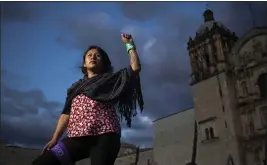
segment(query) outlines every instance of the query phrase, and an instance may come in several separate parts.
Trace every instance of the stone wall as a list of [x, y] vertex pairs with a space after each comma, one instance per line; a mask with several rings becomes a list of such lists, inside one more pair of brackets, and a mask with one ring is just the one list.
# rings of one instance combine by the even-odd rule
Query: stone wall
[[240, 121], [236, 120], [236, 106], [234, 103], [236, 102], [234, 85], [230, 75], [224, 72], [201, 82], [193, 86], [194, 103], [195, 107], [196, 119], [198, 123], [199, 136], [198, 147], [198, 156], [197, 161], [199, 165], [209, 164], [211, 159], [211, 154], [213, 162], [218, 162], [217, 165], [225, 165], [230, 156], [232, 157], [236, 165], [240, 165], [240, 151], [237, 140], [236, 130], [236, 126], [240, 124]]
[[[243, 148], [242, 151], [242, 156], [245, 161], [244, 164], [251, 165], [257, 165], [262, 163], [265, 158], [264, 156], [265, 152], [266, 152], [264, 148], [266, 142], [267, 124], [267, 97], [262, 96], [262, 92], [266, 92], [267, 91], [261, 90], [260, 77], [267, 74], [267, 28], [258, 28], [252, 30], [245, 35], [239, 42], [236, 46], [233, 52], [233, 57], [236, 58], [235, 62], [236, 72], [237, 78], [236, 83], [238, 103], [238, 108], [237, 110], [240, 114], [241, 119], [240, 136], [243, 140], [241, 143]], [[266, 79], [264, 83], [266, 90], [267, 88]]]
[[158, 120], [154, 121], [154, 138], [153, 147], [154, 155], [153, 155], [155, 163], [158, 165], [175, 165], [179, 164], [180, 165], [184, 165], [191, 160], [192, 151], [194, 134], [194, 109], [190, 109], [183, 111]]

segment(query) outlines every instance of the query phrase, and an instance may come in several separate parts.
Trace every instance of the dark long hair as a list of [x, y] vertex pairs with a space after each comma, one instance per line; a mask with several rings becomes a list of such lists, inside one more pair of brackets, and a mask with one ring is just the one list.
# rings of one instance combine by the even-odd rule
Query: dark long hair
[[[113, 72], [113, 68], [110, 60], [107, 53], [100, 47], [99, 46], [91, 45], [93, 46], [89, 46], [87, 50], [84, 52], [83, 57], [83, 64], [85, 63], [85, 59], [86, 55], [89, 50], [96, 49], [102, 57], [103, 67], [101, 71], [101, 73]], [[82, 73], [85, 75], [87, 74], [87, 68], [86, 68], [82, 65], [80, 68]]]

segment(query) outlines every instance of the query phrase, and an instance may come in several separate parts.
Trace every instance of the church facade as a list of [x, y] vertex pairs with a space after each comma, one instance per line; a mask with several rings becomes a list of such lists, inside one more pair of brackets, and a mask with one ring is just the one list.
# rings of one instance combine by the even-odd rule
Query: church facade
[[193, 94], [195, 115], [198, 131], [197, 159], [197, 164], [201, 165], [210, 164], [211, 160], [216, 162], [216, 165], [262, 165], [267, 153], [265, 152], [267, 127], [266, 123], [267, 119], [267, 27], [254, 28], [238, 39], [236, 35], [228, 29], [221, 23], [214, 20], [212, 11], [206, 10], [204, 14], [205, 23], [198, 29], [194, 39], [190, 38], [188, 43], [188, 47], [192, 70], [192, 82], [191, 82]]
[[[192, 73], [191, 75], [191, 84], [193, 95], [194, 107], [156, 120], [154, 122], [153, 148], [143, 149], [139, 149], [133, 145], [123, 143], [120, 153], [116, 161], [115, 165], [175, 165], [179, 164], [184, 165], [208, 165], [212, 164], [221, 165], [266, 165], [267, 135], [267, 27], [255, 27], [239, 38], [224, 25], [214, 19], [212, 10], [206, 10], [203, 15], [205, 23], [198, 28], [195, 36], [189, 38], [188, 45], [188, 52], [190, 60]], [[4, 143], [0, 143], [0, 165], [30, 164], [31, 160], [41, 152], [40, 150], [26, 149], [15, 147], [6, 147]], [[89, 158], [76, 163], [76, 165], [85, 165], [90, 163]]]

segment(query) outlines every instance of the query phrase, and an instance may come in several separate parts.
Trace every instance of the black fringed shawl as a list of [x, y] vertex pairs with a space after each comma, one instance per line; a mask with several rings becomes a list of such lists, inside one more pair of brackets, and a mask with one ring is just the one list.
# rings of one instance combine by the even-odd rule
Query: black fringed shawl
[[141, 111], [142, 112], [144, 104], [142, 94], [139, 74], [133, 72], [130, 66], [130, 68], [121, 69], [121, 70], [115, 73], [107, 73], [90, 78], [90, 79], [86, 76], [82, 79], [73, 84], [71, 88], [68, 89], [66, 101], [62, 114], [69, 114], [70, 112], [72, 101], [78, 94], [83, 94], [92, 99], [101, 102], [113, 102], [115, 105], [117, 110], [121, 117], [125, 118], [128, 127], [131, 127], [131, 118], [137, 115], [136, 106], [136, 102], [138, 103]]

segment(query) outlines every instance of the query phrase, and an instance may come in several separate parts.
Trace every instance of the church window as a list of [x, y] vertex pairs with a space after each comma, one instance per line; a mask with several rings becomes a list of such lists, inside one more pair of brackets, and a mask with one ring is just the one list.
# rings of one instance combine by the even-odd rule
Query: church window
[[263, 73], [265, 74], [260, 75], [258, 79], [258, 85], [260, 90], [260, 94], [261, 98], [267, 98], [267, 73]]
[[228, 126], [226, 120], [225, 123], [225, 128], [229, 127]]
[[214, 139], [215, 138], [213, 128], [211, 126], [209, 129], [211, 139]]
[[207, 127], [205, 130], [206, 140], [210, 140], [210, 138], [209, 129]]
[[223, 96], [222, 90], [220, 85], [219, 88], [219, 93], [220, 97], [224, 97]]
[[210, 128], [206, 128], [205, 131], [205, 137], [207, 141], [210, 140], [211, 140], [216, 138], [214, 132], [214, 130], [211, 126]]

